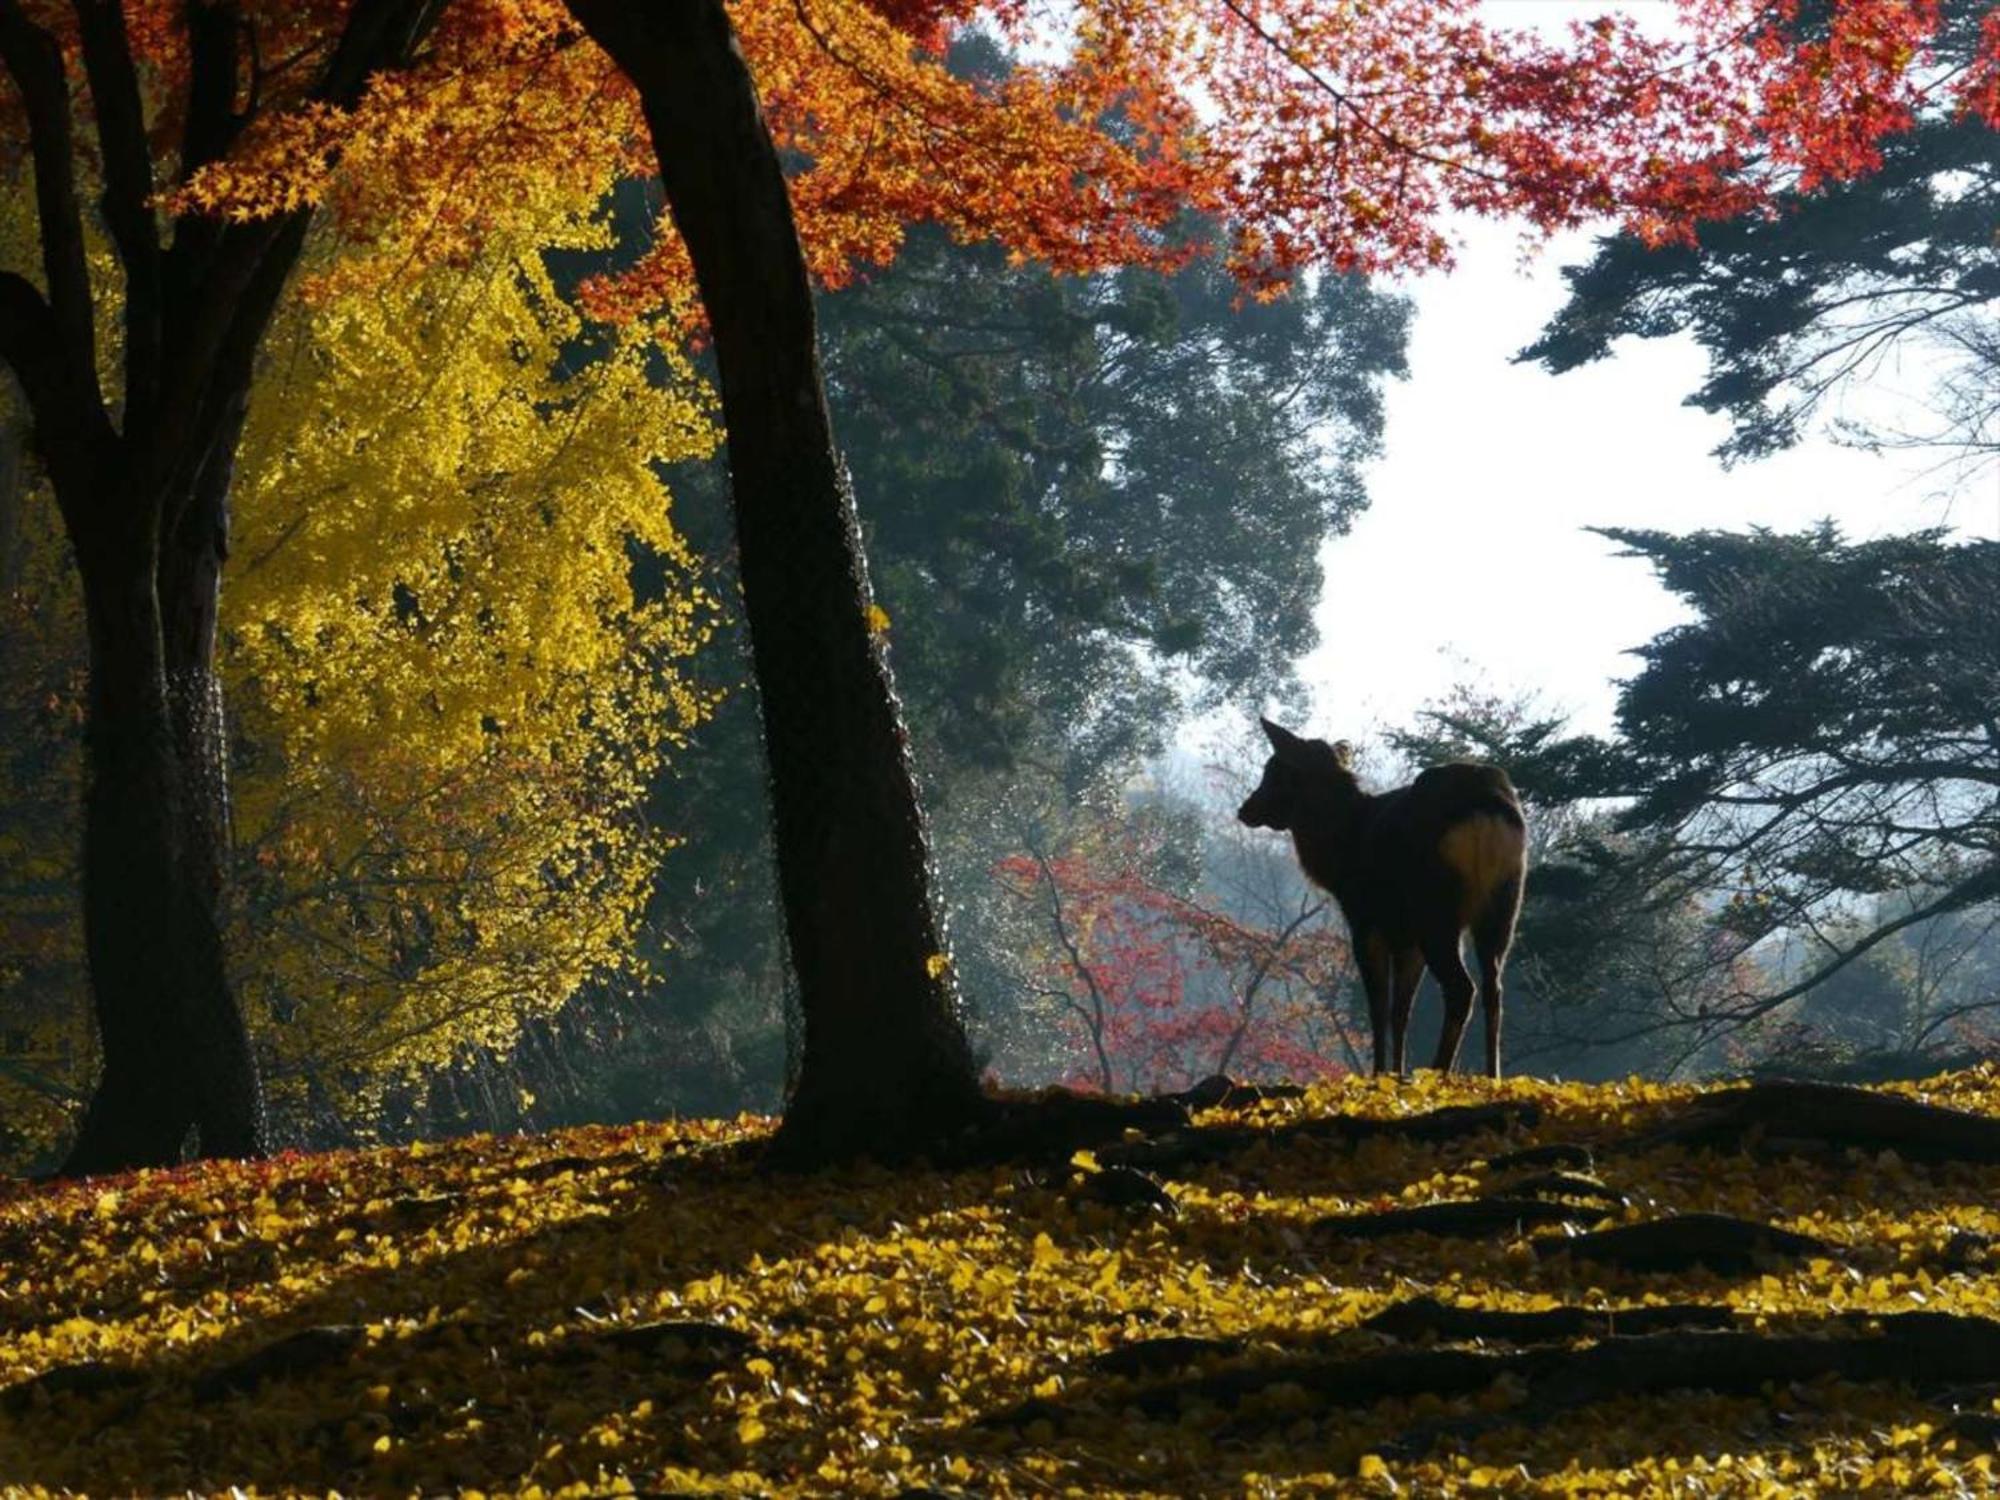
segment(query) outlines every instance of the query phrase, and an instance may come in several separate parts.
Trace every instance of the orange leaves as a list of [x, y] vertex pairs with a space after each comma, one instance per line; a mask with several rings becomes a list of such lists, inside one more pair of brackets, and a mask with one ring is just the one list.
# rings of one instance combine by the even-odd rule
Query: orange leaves
[[309, 102], [277, 119], [257, 122], [227, 158], [199, 170], [165, 201], [172, 211], [242, 221], [278, 216], [319, 202], [327, 193], [341, 147], [354, 130], [347, 113], [327, 105]]
[[[966, 0], [740, 0], [729, 9], [791, 171], [795, 209], [813, 274], [829, 286], [895, 254], [905, 225], [928, 220], [1070, 270], [1185, 256], [1167, 228], [1187, 208], [1230, 222], [1229, 260], [1252, 293], [1269, 293], [1307, 263], [1359, 269], [1436, 265], [1450, 256], [1441, 222], [1452, 213], [1508, 214], [1546, 231], [1616, 214], [1653, 239], [1684, 237], [1699, 220], [1750, 211], [1779, 189], [1847, 178], [1876, 164], [1878, 142], [1925, 108], [1952, 107], [2000, 117], [2000, 33], [1990, 21], [1980, 63], [1953, 80], [1924, 74], [1925, 47], [1938, 22], [1934, 0], [1836, 0], [1814, 31], [1751, 0], [1684, 0], [1670, 29], [1612, 16], [1551, 33], [1493, 26], [1476, 0], [1170, 0], [1085, 0], [1054, 18], [1016, 3], [977, 8]], [[648, 171], [642, 124], [624, 81], [577, 32], [560, 0], [452, 0], [412, 67], [378, 79], [346, 116], [302, 104], [309, 66], [260, 83], [258, 117], [230, 159], [196, 174], [175, 203], [232, 218], [277, 212], [324, 196], [382, 269], [459, 259], [540, 182], [609, 184]], [[262, 56], [318, 59], [348, 12], [337, 0], [248, 6]], [[691, 302], [683, 256], [665, 248], [590, 294], [605, 314], [667, 309], [683, 325]], [[176, 2], [129, 4], [135, 44], [169, 81], [184, 68]], [[1008, 69], [969, 50], [952, 66], [947, 45], [983, 25], [1035, 59]]]

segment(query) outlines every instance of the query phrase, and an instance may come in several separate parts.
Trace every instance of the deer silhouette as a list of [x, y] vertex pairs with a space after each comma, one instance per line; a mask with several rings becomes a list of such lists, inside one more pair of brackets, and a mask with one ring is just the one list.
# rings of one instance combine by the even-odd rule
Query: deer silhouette
[[[1351, 768], [1351, 746], [1299, 737], [1267, 719], [1260, 721], [1273, 749], [1259, 785], [1238, 811], [1239, 820], [1251, 827], [1289, 832], [1305, 875], [1332, 895], [1348, 923], [1352, 945], [1368, 999], [1376, 1072], [1405, 1072], [1408, 1018], [1426, 965], [1444, 993], [1445, 1019], [1434, 1067], [1448, 1072], [1456, 1061], [1476, 990], [1483, 997], [1487, 1074], [1499, 1078], [1503, 971], [1518, 916], [1526, 873], [1526, 822], [1510, 778], [1499, 768], [1458, 762], [1426, 769], [1411, 784], [1382, 794], [1365, 793]], [[1481, 968], [1477, 987], [1463, 960], [1462, 938], [1469, 929]]]

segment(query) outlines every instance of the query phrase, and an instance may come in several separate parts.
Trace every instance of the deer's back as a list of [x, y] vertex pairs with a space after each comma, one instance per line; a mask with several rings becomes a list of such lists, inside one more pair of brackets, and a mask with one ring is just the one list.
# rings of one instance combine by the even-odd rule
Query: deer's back
[[1375, 798], [1361, 829], [1363, 879], [1342, 897], [1351, 921], [1378, 928], [1397, 942], [1414, 940], [1427, 915], [1446, 905], [1465, 923], [1506, 880], [1519, 878], [1525, 862], [1525, 820], [1512, 781], [1498, 767], [1455, 763], [1426, 769], [1410, 785]]

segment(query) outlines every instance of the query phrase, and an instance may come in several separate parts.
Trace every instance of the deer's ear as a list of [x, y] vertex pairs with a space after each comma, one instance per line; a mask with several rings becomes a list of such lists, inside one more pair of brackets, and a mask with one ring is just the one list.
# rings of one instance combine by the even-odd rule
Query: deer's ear
[[1274, 755], [1281, 761], [1304, 768], [1309, 767], [1312, 759], [1308, 742], [1266, 718], [1261, 718], [1260, 723], [1272, 747]]
[[1355, 752], [1351, 742], [1343, 740], [1334, 743], [1331, 748], [1335, 762], [1344, 770], [1351, 769], [1353, 764]]

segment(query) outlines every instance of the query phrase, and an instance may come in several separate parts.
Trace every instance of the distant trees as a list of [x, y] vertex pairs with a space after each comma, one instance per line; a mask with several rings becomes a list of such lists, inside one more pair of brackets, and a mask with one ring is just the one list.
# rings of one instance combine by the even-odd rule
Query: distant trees
[[1622, 767], [1639, 796], [1627, 818], [1672, 834], [1672, 879], [1727, 894], [1722, 919], [1741, 954], [1783, 931], [1813, 941], [1797, 977], [1765, 994], [1733, 996], [1707, 1018], [1712, 1026], [1760, 1015], [1815, 988], [1902, 930], [2000, 900], [2000, 629], [1990, 605], [2000, 578], [2000, 543], [1949, 543], [1936, 532], [1851, 543], [1824, 527], [1801, 535], [1609, 533], [1655, 565], [1665, 585], [1700, 612], [1697, 623], [1669, 633], [1642, 649], [1643, 668], [1621, 697]]
[[[1361, 467], [1380, 451], [1384, 383], [1403, 375], [1409, 306], [1357, 277], [1328, 275], [1271, 304], [1246, 303], [1224, 270], [1206, 257], [1172, 275], [1135, 269], [1073, 278], [1014, 264], [998, 246], [961, 247], [927, 231], [914, 235], [896, 266], [824, 301], [828, 386], [841, 411], [844, 450], [859, 486], [877, 497], [865, 530], [909, 708], [928, 728], [926, 760], [942, 777], [1054, 755], [1072, 786], [1158, 749], [1164, 726], [1190, 710], [1288, 693], [1291, 664], [1311, 646], [1323, 540], [1343, 532], [1367, 501]], [[1182, 229], [1192, 243], [1223, 237], [1197, 223]]]
[[1353, 1056], [1333, 998], [1352, 971], [1351, 956], [1320, 895], [1290, 881], [1274, 910], [1246, 910], [1246, 890], [1219, 891], [1205, 880], [1203, 822], [1197, 810], [1154, 802], [1108, 818], [1073, 819], [1056, 845], [1044, 829], [1025, 830], [1025, 848], [1000, 860], [993, 875], [1011, 903], [1017, 1009], [999, 1030], [1001, 1074], [1052, 1072], [1062, 1082], [1103, 1091], [1156, 1092], [1184, 1089], [1212, 1074], [1307, 1081], [1341, 1072]]
[[[1809, 1023], [1855, 1047], [1911, 1050], [1966, 1038], [1995, 998], [1963, 986], [1979, 969], [2000, 887], [2000, 633], [1990, 603], [2000, 585], [2000, 543], [1952, 543], [1936, 532], [1850, 543], [1825, 525], [1802, 534], [1606, 532], [1652, 566], [1696, 616], [1640, 648], [1641, 670], [1621, 688], [1615, 738], [1566, 737], [1551, 723], [1504, 724], [1488, 743], [1532, 798], [1608, 800], [1586, 825], [1580, 869], [1627, 913], [1697, 923], [1652, 1014], [1608, 1032], [1661, 1039], [1679, 1057], [1753, 1025]], [[1573, 879], [1562, 862], [1539, 878], [1553, 896]], [[1894, 1003], [1867, 997], [1899, 970]], [[1536, 948], [1533, 922], [1524, 925], [1524, 956]]]

